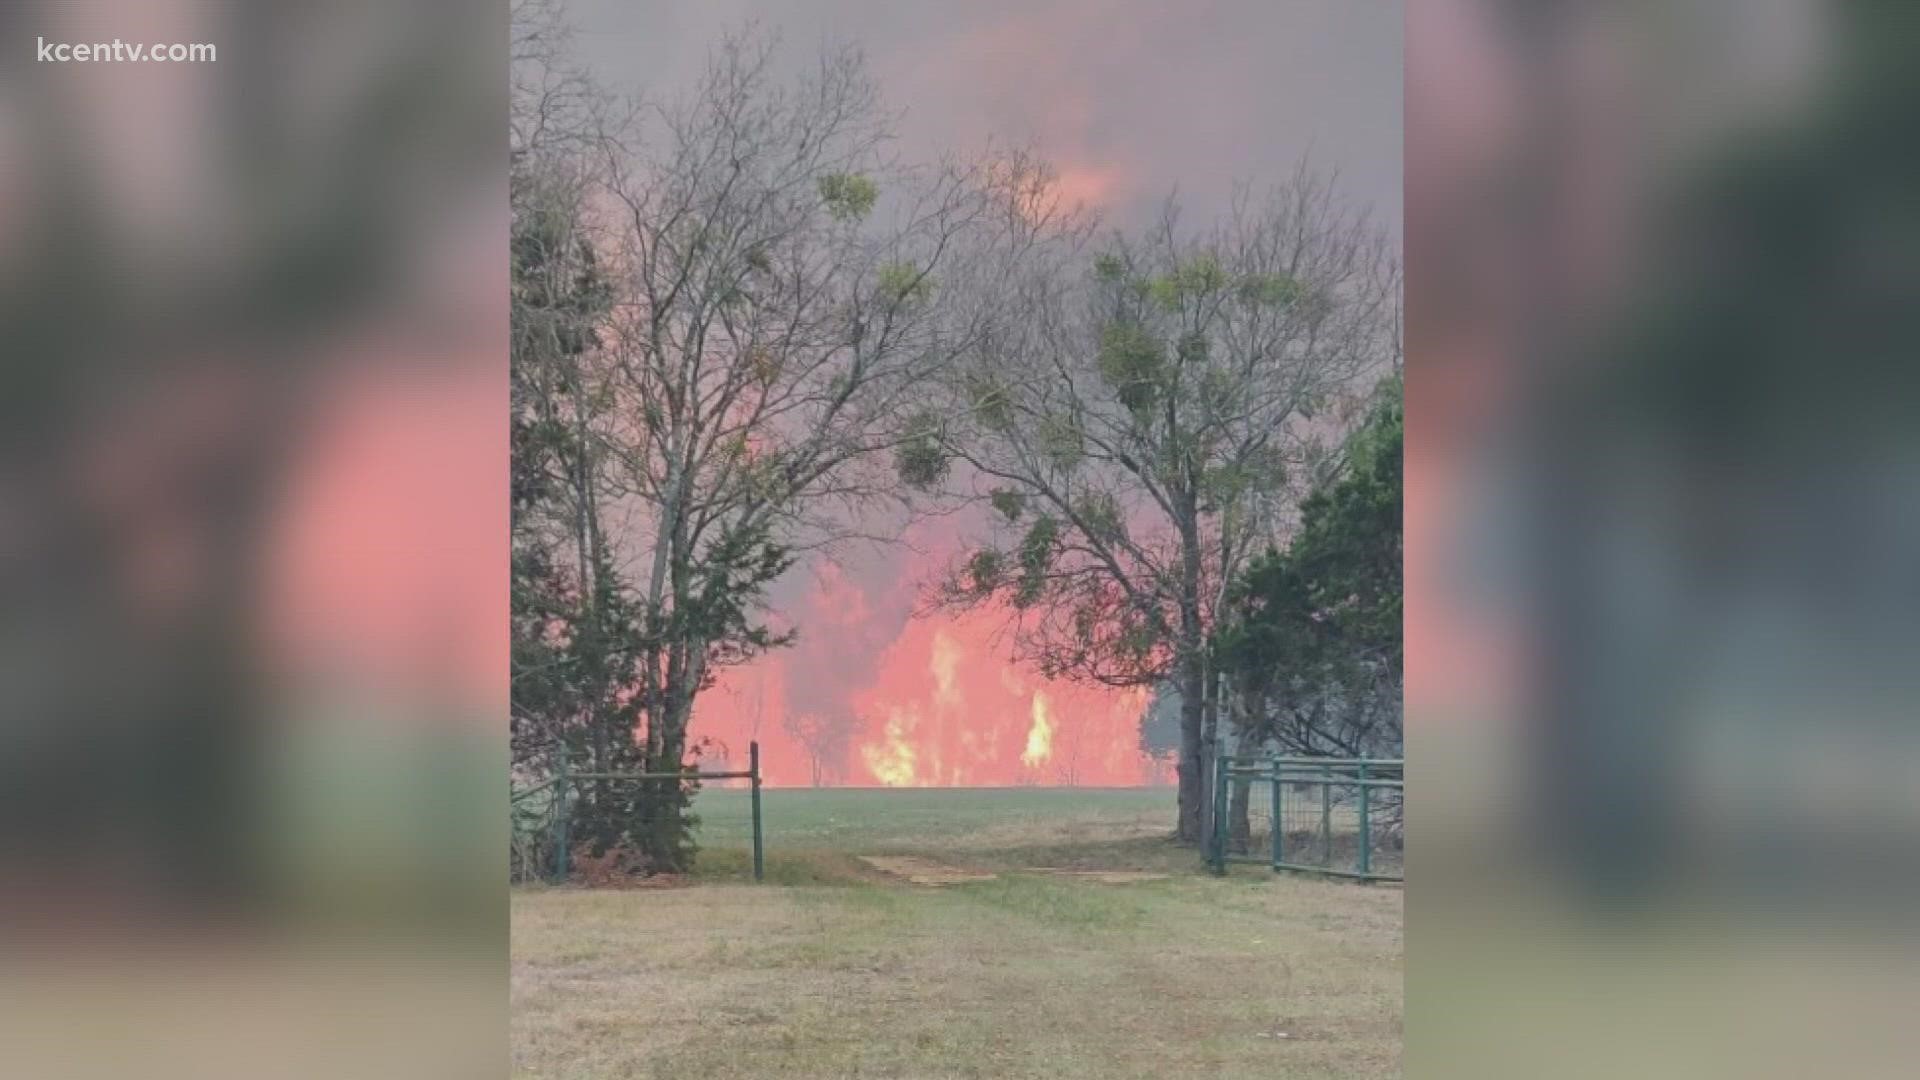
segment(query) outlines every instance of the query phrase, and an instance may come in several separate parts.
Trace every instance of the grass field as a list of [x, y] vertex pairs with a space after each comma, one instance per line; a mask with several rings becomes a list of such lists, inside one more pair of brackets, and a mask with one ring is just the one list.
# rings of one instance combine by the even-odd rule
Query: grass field
[[[1401, 894], [1397, 889], [1285, 876], [1243, 866], [1223, 881], [1203, 874], [1196, 853], [1165, 840], [1173, 810], [1170, 790], [1017, 789], [963, 790], [776, 790], [765, 793], [768, 884], [748, 881], [746, 794], [712, 790], [701, 795], [702, 871], [686, 887], [624, 890], [523, 889], [513, 895], [513, 1008], [515, 1075], [527, 1077], [899, 1077], [1365, 1077], [1397, 1075], [1401, 1032]], [[914, 884], [863, 862], [861, 856], [908, 856], [989, 877], [940, 887]], [[1070, 871], [1133, 871], [1106, 881]]]

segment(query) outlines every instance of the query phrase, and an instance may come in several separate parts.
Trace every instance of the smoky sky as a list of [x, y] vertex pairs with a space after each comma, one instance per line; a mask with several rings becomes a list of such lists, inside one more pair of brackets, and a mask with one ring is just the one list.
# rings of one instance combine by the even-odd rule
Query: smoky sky
[[1282, 178], [1304, 154], [1322, 169], [1338, 170], [1345, 193], [1398, 235], [1401, 217], [1402, 129], [1402, 5], [1400, 0], [571, 0], [581, 56], [607, 83], [623, 91], [672, 95], [692, 84], [711, 46], [724, 32], [753, 22], [782, 36], [782, 62], [798, 69], [824, 43], [855, 43], [864, 50], [889, 107], [902, 111], [899, 148], [910, 161], [977, 150], [988, 141], [1033, 146], [1117, 226], [1142, 221], [1176, 188], [1188, 219], [1202, 221], [1223, 208], [1236, 181], [1259, 186]]

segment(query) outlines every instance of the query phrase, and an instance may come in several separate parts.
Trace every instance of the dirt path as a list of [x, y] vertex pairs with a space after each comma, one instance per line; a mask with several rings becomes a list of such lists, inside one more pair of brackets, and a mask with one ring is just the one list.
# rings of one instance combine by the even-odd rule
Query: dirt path
[[[999, 876], [993, 872], [957, 866], [929, 858], [903, 855], [858, 855], [858, 861], [884, 874], [919, 885], [933, 887], [992, 880]], [[1054, 867], [1031, 867], [1019, 872], [1042, 874], [1101, 884], [1119, 885], [1168, 879], [1169, 875], [1155, 872], [1091, 870]]]
[[857, 855], [857, 859], [864, 864], [883, 873], [923, 886], [941, 886], [991, 880], [998, 875], [989, 872], [958, 867], [930, 859], [912, 856]]

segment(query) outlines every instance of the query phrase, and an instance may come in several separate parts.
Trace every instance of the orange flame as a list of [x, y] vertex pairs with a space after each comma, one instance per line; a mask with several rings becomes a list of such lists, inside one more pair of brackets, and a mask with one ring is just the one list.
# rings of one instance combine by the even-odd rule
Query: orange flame
[[1035, 692], [1031, 703], [1032, 726], [1028, 734], [1025, 750], [1021, 757], [1022, 762], [1030, 767], [1038, 768], [1052, 756], [1052, 724], [1048, 713], [1047, 700], [1044, 692]]
[[[825, 783], [911, 787], [1044, 785], [1137, 786], [1167, 782], [1166, 766], [1138, 750], [1138, 720], [1150, 694], [1141, 688], [1117, 689], [1047, 679], [1014, 662], [997, 632], [1000, 613], [938, 614], [889, 626], [875, 605], [840, 593], [858, 590], [835, 572], [818, 579], [801, 631], [812, 625], [831, 640], [813, 642], [813, 656], [785, 650], [728, 673], [697, 705], [693, 734], [713, 739], [732, 761], [743, 758], [748, 739], [759, 739], [767, 783], [786, 787], [811, 783], [809, 750], [779, 721], [805, 686], [809, 703], [833, 697], [854, 728], [822, 772]], [[864, 641], [872, 644], [857, 675], [828, 670]]]

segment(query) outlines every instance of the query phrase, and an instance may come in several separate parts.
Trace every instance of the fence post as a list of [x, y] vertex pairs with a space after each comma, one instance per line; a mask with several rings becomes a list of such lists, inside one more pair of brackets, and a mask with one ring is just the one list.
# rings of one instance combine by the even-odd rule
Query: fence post
[[567, 880], [569, 869], [569, 827], [570, 809], [568, 803], [568, 772], [566, 755], [562, 753], [559, 759], [553, 791], [554, 819], [553, 827], [554, 849], [554, 884], [563, 884]]
[[1227, 786], [1229, 759], [1225, 754], [1219, 753], [1216, 742], [1215, 773], [1213, 789], [1212, 838], [1212, 851], [1213, 873], [1224, 876], [1226, 868], [1226, 845], [1228, 829], [1227, 814]]
[[1371, 869], [1370, 786], [1368, 779], [1367, 759], [1361, 758], [1358, 765], [1359, 793], [1359, 859], [1358, 868], [1360, 875], [1364, 878], [1370, 877]]
[[1283, 861], [1283, 802], [1282, 767], [1276, 755], [1270, 762], [1271, 841], [1273, 869], [1279, 870]]
[[764, 872], [763, 855], [763, 839], [761, 805], [761, 776], [759, 747], [757, 741], [750, 741], [750, 770], [753, 857], [753, 873], [756, 882], [762, 881]]
[[1333, 773], [1330, 766], [1321, 765], [1322, 810], [1321, 821], [1323, 844], [1322, 863], [1330, 869], [1333, 865], [1332, 814], [1332, 801]]

